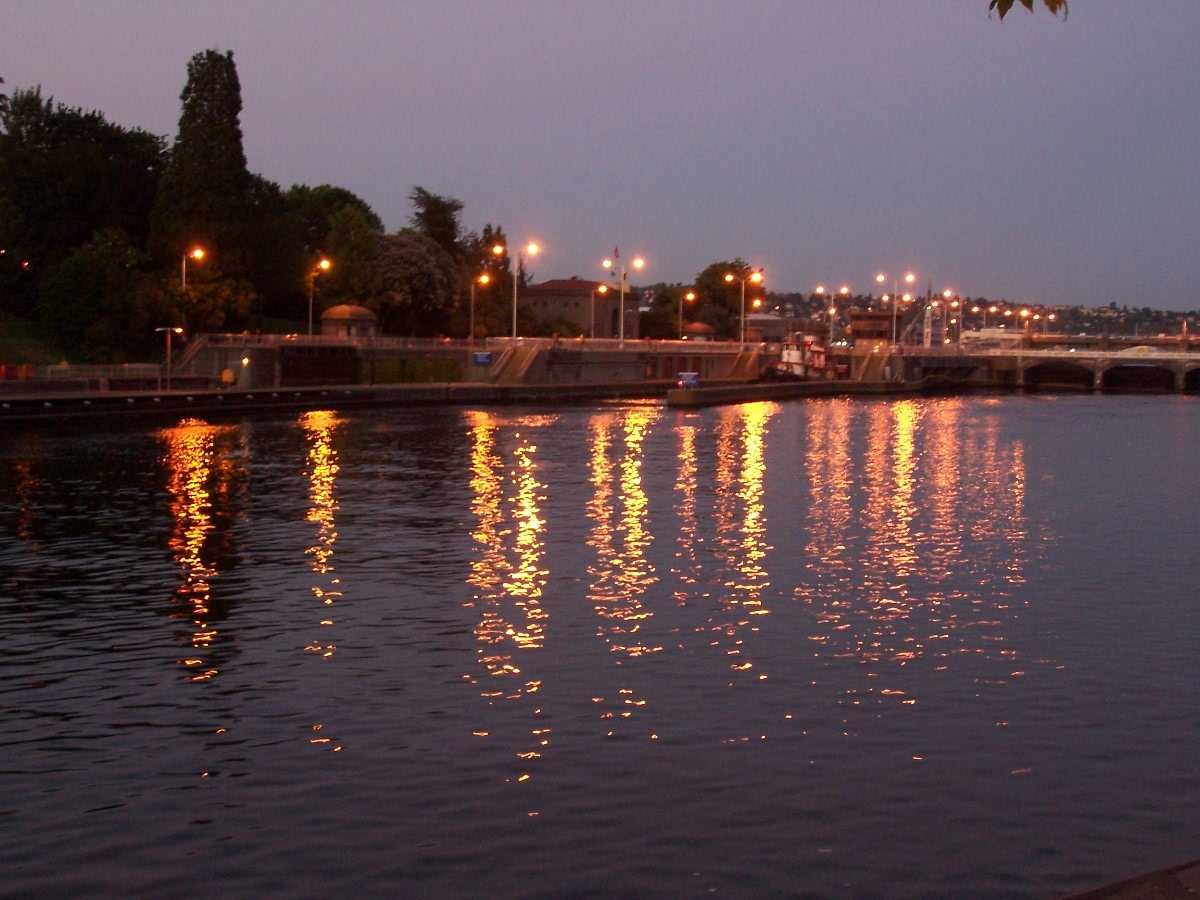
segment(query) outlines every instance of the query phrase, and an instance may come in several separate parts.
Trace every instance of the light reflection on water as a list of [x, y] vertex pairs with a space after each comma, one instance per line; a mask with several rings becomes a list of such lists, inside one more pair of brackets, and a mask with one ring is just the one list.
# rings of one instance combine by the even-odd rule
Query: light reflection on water
[[[750, 404], [691, 413], [620, 404], [539, 414], [516, 411], [308, 413], [291, 422], [220, 425], [191, 420], [145, 435], [20, 436], [0, 451], [0, 702], [7, 708], [0, 821], [15, 897], [53, 893], [66, 870], [99, 895], [116, 889], [105, 859], [123, 864], [128, 896], [154, 896], [202, 877], [225, 892], [287, 897], [318, 887], [364, 896], [466, 895], [484, 881], [506, 896], [579, 894], [1049, 897], [1106, 877], [1115, 839], [1131, 861], [1177, 837], [1197, 815], [1195, 772], [1160, 787], [1138, 767], [1172, 771], [1190, 752], [1188, 715], [1142, 721], [1137, 670], [1111, 651], [1096, 658], [1120, 669], [1120, 695], [1081, 705], [1080, 685], [1109, 684], [1092, 651], [1123, 602], [1090, 585], [1091, 543], [1110, 539], [1079, 469], [1127, 479], [1121, 460], [1062, 450], [1069, 426], [1114, 434], [1113, 399], [1082, 399], [1055, 408], [1020, 401], [964, 400]], [[1180, 660], [1198, 627], [1170, 572], [1136, 568], [1140, 627], [1164, 621], [1155, 651]], [[1173, 522], [1152, 550], [1190, 572], [1188, 506], [1172, 504]], [[1177, 447], [1200, 438], [1200, 416], [1191, 406], [1157, 406]], [[1187, 714], [1194, 680], [1183, 665], [1172, 695]], [[1110, 782], [1118, 775], [1126, 805], [1114, 810]], [[1139, 482], [1146, 504], [1159, 503], [1154, 482]], [[112, 837], [141, 833], [137, 848]]]

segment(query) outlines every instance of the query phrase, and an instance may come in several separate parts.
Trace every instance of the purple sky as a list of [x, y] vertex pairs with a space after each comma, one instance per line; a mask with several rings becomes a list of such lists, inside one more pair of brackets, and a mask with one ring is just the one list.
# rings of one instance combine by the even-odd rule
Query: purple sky
[[244, 93], [242, 125], [250, 168], [281, 185], [332, 183], [360, 194], [393, 230], [406, 224], [413, 185], [461, 199], [467, 229], [499, 222], [514, 240], [537, 240], [545, 250], [531, 267], [536, 277], [601, 277], [600, 260], [615, 247], [649, 261], [641, 281], [689, 282], [708, 262], [740, 256], [764, 270], [773, 291], [807, 291], [818, 283], [874, 292], [876, 273], [917, 272], [920, 285], [1017, 302], [1200, 309], [1200, 1], [1075, 0], [1066, 22], [1016, 8], [1003, 23], [987, 15], [987, 0], [859, 0], [591, 2], [225, 2], [0, 0], [0, 74], [9, 89], [36, 86], [68, 105], [99, 109], [112, 121], [174, 138], [188, 58], [204, 48], [233, 49]]

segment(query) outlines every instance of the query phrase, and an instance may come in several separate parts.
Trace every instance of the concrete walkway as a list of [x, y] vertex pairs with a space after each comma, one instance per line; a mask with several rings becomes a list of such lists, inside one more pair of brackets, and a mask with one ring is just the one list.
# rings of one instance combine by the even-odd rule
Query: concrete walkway
[[1099, 888], [1061, 898], [1061, 900], [1174, 900], [1200, 897], [1200, 859], [1172, 867]]

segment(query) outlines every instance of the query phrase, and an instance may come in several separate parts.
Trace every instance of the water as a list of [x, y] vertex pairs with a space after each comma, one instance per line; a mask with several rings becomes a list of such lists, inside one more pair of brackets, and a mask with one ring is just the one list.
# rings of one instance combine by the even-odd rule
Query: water
[[614, 897], [1045, 898], [1196, 857], [1200, 808], [1197, 553], [1200, 405], [1194, 397], [1075, 397], [761, 403], [687, 413], [623, 404], [561, 409], [314, 412], [289, 421], [189, 422], [155, 430], [8, 433], [0, 450], [0, 892], [4, 897]]

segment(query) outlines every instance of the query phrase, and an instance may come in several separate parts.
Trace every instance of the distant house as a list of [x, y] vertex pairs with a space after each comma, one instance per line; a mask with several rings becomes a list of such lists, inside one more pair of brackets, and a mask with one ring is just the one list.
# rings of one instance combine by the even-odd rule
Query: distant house
[[[548, 321], [565, 320], [574, 324], [581, 334], [598, 338], [614, 338], [620, 336], [618, 286], [582, 279], [576, 276], [569, 279], [555, 279], [531, 286], [522, 292], [522, 298], [541, 319]], [[630, 340], [638, 337], [638, 292], [626, 289], [625, 298], [626, 315], [624, 336]]]

